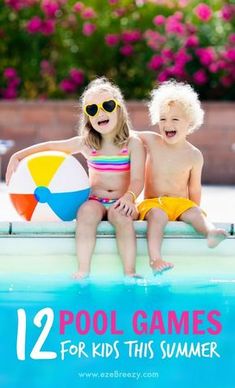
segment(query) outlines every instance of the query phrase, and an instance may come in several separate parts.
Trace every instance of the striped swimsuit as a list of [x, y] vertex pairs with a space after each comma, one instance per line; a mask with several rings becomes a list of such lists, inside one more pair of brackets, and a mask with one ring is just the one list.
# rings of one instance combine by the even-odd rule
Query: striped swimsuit
[[130, 169], [130, 157], [128, 153], [128, 149], [127, 148], [123, 148], [118, 155], [111, 156], [109, 155], [97, 155], [97, 151], [93, 149], [91, 157], [88, 159], [87, 164], [88, 162], [88, 167], [93, 169], [97, 171], [105, 172], [114, 171], [120, 172], [125, 171], [129, 171]]
[[[130, 171], [130, 158], [127, 147], [120, 150], [119, 154], [113, 156], [107, 155], [97, 155], [97, 151], [93, 149], [91, 157], [87, 161], [89, 169], [92, 169], [96, 171], [105, 172], [121, 172]], [[95, 200], [103, 204], [107, 209], [118, 200], [116, 199], [102, 198], [95, 195], [91, 195], [88, 200]]]

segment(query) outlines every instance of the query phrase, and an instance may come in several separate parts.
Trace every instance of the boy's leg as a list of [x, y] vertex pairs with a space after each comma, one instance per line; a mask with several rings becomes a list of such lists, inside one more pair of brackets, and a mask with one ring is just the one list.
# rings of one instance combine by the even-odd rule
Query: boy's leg
[[164, 261], [162, 258], [161, 249], [163, 237], [164, 229], [168, 221], [168, 217], [166, 213], [162, 210], [158, 208], [153, 208], [147, 213], [146, 217], [147, 223], [147, 233], [148, 249], [150, 261], [150, 265], [153, 270], [154, 274], [160, 273], [165, 270], [172, 268], [174, 264]]
[[228, 236], [224, 229], [218, 229], [209, 221], [208, 220], [199, 207], [193, 207], [184, 212], [179, 218], [179, 220], [183, 221], [190, 224], [200, 233], [206, 236], [207, 238], [208, 247], [213, 248], [215, 247]]
[[113, 206], [108, 209], [108, 219], [113, 226], [115, 227], [116, 231], [116, 238], [118, 250], [122, 261], [123, 266], [124, 274], [128, 276], [132, 276], [136, 274], [136, 268], [135, 270], [136, 262], [136, 237], [132, 218], [122, 214], [116, 209]]
[[96, 239], [96, 233], [97, 227], [99, 223], [102, 219], [106, 211], [103, 205], [97, 201], [89, 200], [82, 205], [79, 210], [77, 216], [76, 239], [76, 247], [78, 262], [78, 272], [74, 273], [74, 277], [80, 279], [84, 278], [88, 276], [90, 271], [90, 265], [93, 252], [95, 247]]

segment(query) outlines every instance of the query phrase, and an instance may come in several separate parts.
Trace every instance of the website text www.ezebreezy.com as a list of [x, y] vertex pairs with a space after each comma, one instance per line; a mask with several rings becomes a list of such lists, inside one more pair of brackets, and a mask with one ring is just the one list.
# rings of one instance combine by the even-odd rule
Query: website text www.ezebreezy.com
[[151, 372], [123, 371], [113, 370], [115, 371], [105, 372], [78, 372], [78, 377], [82, 379], [132, 379], [136, 380], [145, 379], [155, 379], [159, 378], [159, 373], [157, 372]]

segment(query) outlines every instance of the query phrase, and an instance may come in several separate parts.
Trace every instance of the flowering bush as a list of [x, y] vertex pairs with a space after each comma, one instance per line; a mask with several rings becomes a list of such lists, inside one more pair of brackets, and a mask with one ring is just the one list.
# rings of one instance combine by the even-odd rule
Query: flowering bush
[[235, 99], [235, 34], [234, 30], [235, 12], [234, 2], [218, 0], [205, 2], [184, 0], [89, 0], [83, 1], [61, 0], [0, 0], [1, 11], [0, 16], [0, 97], [5, 99], [26, 98], [35, 99], [77, 97], [87, 83], [97, 75], [106, 75], [119, 85], [127, 98], [145, 98], [156, 83], [172, 78], [188, 81], [197, 89], [203, 99]]

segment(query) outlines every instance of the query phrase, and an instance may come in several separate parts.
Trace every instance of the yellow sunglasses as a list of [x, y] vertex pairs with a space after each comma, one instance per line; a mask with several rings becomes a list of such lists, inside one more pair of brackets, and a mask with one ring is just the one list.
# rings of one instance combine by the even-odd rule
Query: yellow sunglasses
[[116, 110], [117, 106], [120, 106], [118, 102], [114, 99], [112, 99], [104, 101], [100, 104], [89, 104], [84, 106], [84, 110], [85, 114], [91, 117], [95, 117], [101, 108], [102, 109], [106, 112], [109, 113], [115, 112], [114, 111]]

